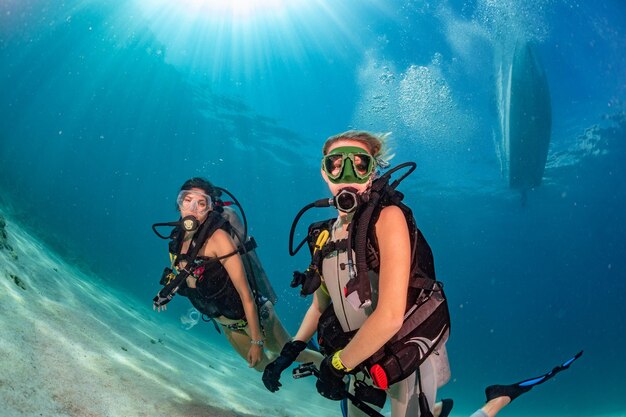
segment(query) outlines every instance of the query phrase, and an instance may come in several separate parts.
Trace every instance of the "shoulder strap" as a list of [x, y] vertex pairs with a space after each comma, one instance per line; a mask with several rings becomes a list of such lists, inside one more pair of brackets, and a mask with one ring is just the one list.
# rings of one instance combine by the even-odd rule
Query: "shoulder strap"
[[188, 263], [192, 263], [196, 258], [199, 252], [206, 242], [218, 229], [227, 227], [227, 221], [218, 213], [213, 211], [209, 215], [204, 223], [192, 239], [187, 255], [187, 259]]
[[[220, 214], [212, 211], [192, 239], [189, 250], [185, 257], [187, 261], [187, 265], [191, 265], [195, 260], [200, 250], [206, 241], [218, 228], [223, 227], [226, 220], [222, 218]], [[165, 298], [169, 300], [176, 294], [185, 281], [190, 272], [186, 267], [178, 273], [176, 277], [163, 287], [156, 297]], [[176, 242], [181, 241], [184, 234], [179, 231], [174, 238]], [[176, 252], [173, 254], [179, 257], [181, 244], [176, 243]]]
[[[436, 279], [432, 250], [421, 232], [417, 226], [411, 209], [402, 202], [403, 194], [395, 189], [377, 195], [378, 199], [369, 207], [365, 208], [356, 221], [355, 230], [355, 238], [353, 244], [356, 256], [357, 272], [356, 280], [349, 281], [346, 289], [348, 294], [357, 292], [361, 302], [368, 300], [371, 295], [371, 288], [367, 274], [367, 270], [379, 271], [379, 249], [376, 234], [375, 226], [382, 210], [386, 207], [394, 205], [401, 209], [405, 217], [409, 231], [411, 244], [411, 256], [410, 287], [420, 290], [432, 288]], [[414, 294], [409, 298], [414, 298]]]
[[173, 260], [179, 255], [181, 250], [184, 233], [178, 225], [172, 232], [168, 246], [170, 257], [173, 264]]
[[[415, 219], [410, 208], [402, 202], [398, 204], [393, 204], [403, 210], [409, 231], [411, 243], [411, 276], [416, 275], [423, 278], [428, 278], [432, 280], [436, 280], [433, 253], [421, 230], [417, 227]], [[368, 264], [372, 270], [377, 259], [370, 260], [372, 256], [370, 252], [378, 253], [378, 243], [374, 226], [379, 217], [383, 207], [378, 208], [372, 216], [371, 225], [368, 231]]]

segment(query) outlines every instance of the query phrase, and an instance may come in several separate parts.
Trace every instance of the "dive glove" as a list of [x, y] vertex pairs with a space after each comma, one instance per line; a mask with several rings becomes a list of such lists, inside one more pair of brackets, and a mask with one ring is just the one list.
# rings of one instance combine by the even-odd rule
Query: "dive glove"
[[168, 303], [170, 302], [173, 297], [173, 293], [168, 295], [169, 296], [163, 297], [160, 292], [153, 298], [153, 308], [158, 308], [162, 307]]
[[321, 395], [332, 400], [341, 400], [347, 398], [346, 384], [344, 383], [343, 378], [348, 370], [344, 367], [340, 370], [334, 363], [341, 364], [339, 367], [344, 366], [338, 358], [340, 351], [331, 356], [327, 356], [320, 364], [320, 372], [318, 380], [316, 383], [316, 388]]
[[300, 353], [306, 348], [307, 344], [303, 341], [295, 340], [286, 343], [282, 349], [280, 355], [272, 362], [267, 365], [263, 373], [262, 380], [265, 386], [269, 391], [274, 392], [278, 391], [280, 386], [283, 386], [279, 381], [281, 373], [292, 364]]

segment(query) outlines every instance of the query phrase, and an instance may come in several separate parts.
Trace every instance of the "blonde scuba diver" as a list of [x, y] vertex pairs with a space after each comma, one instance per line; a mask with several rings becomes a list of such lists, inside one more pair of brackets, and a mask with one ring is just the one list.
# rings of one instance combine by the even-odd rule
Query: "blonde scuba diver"
[[[294, 273], [293, 287], [301, 286], [301, 296], [313, 295], [313, 300], [294, 338], [303, 345], [317, 332], [321, 350], [325, 357], [318, 369], [304, 368], [304, 376], [312, 373], [319, 377], [315, 386], [320, 394], [332, 400], [350, 399], [344, 413], [351, 417], [380, 415], [368, 404], [380, 408], [389, 396], [392, 417], [428, 416], [445, 416], [450, 412], [451, 402], [435, 403], [437, 390], [449, 380], [450, 373], [445, 344], [449, 336], [450, 318], [442, 283], [436, 279], [432, 250], [418, 227], [409, 207], [402, 202], [404, 196], [395, 188], [416, 168], [414, 163], [402, 164], [377, 177], [377, 167], [388, 167], [385, 157], [386, 135], [376, 135], [361, 131], [348, 131], [330, 138], [324, 143], [321, 174], [332, 195], [330, 199], [319, 200], [304, 207], [297, 215], [290, 235], [290, 251], [293, 255], [305, 242], [309, 245], [312, 261], [306, 271]], [[486, 405], [475, 412], [472, 417], [491, 417], [518, 395], [528, 390], [528, 385], [489, 386]], [[337, 218], [310, 224], [308, 236], [293, 250], [293, 237], [296, 224], [306, 209], [331, 205], [337, 209]], [[263, 377], [266, 387], [273, 391], [282, 371], [289, 365], [293, 354], [282, 355], [268, 366]], [[409, 169], [391, 184], [391, 174]]]
[[[333, 197], [313, 204], [322, 205], [331, 203], [338, 209], [336, 218], [310, 225], [307, 240], [312, 256], [311, 266], [303, 273], [295, 273], [292, 286], [302, 286], [302, 295], [313, 294], [313, 300], [294, 339], [305, 342], [317, 331], [322, 351], [326, 357], [319, 368], [318, 393], [330, 399], [343, 401], [347, 393], [360, 397], [366, 392], [372, 397], [363, 400], [376, 402], [390, 396], [392, 416], [420, 415], [418, 397], [434, 405], [436, 390], [449, 379], [449, 370], [445, 346], [449, 331], [449, 314], [441, 286], [434, 278], [434, 266], [430, 249], [408, 209], [391, 190], [372, 188], [377, 166], [386, 164], [383, 158], [383, 142], [377, 137], [361, 132], [347, 132], [329, 139], [324, 146], [321, 173]], [[426, 338], [427, 347], [420, 354], [403, 355], [401, 363], [394, 363], [389, 356], [377, 355], [393, 343], [397, 353], [404, 348], [406, 338]], [[413, 307], [426, 300], [433, 314], [422, 317], [423, 310]], [[347, 412], [349, 416], [360, 416], [362, 412], [351, 400]], [[360, 382], [376, 386], [364, 392]], [[349, 376], [349, 391], [345, 387], [344, 376]], [[411, 317], [411, 323], [404, 323], [405, 312]], [[421, 325], [428, 317], [434, 325]]]

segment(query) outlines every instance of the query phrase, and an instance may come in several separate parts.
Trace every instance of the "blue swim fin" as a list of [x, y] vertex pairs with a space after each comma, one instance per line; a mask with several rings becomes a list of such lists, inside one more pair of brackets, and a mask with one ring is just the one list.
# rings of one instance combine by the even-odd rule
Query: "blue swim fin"
[[535, 386], [545, 382], [553, 377], [558, 373], [569, 368], [570, 365], [583, 354], [582, 350], [573, 357], [569, 359], [562, 364], [557, 366], [547, 373], [538, 377], [527, 379], [511, 385], [495, 385], [487, 387], [485, 391], [486, 395], [488, 401], [501, 396], [508, 396], [512, 401], [520, 395], [530, 390]]

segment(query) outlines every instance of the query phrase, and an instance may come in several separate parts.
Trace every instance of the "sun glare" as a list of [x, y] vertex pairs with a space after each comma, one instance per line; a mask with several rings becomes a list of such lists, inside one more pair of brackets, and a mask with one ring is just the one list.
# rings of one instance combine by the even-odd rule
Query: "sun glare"
[[349, 2], [331, 0], [135, 0], [135, 4], [149, 28], [163, 47], [166, 62], [175, 66], [186, 74], [202, 77], [209, 76], [214, 81], [222, 80], [226, 83], [255, 82], [269, 73], [306, 71], [313, 60], [336, 60], [359, 48], [361, 43], [351, 28], [354, 12]]
[[166, 61], [179, 67], [198, 72], [208, 72], [218, 77], [238, 77], [238, 74], [254, 74], [269, 70], [270, 66], [285, 59], [299, 60], [307, 40], [302, 38], [307, 34], [302, 22], [311, 23], [311, 10], [318, 0], [137, 0], [136, 3], [152, 31], [165, 48]]
[[204, 14], [212, 15], [219, 14], [236, 18], [253, 18], [260, 15], [265, 15], [269, 13], [279, 13], [284, 11], [299, 1], [271, 0], [178, 0], [179, 6], [199, 18]]

